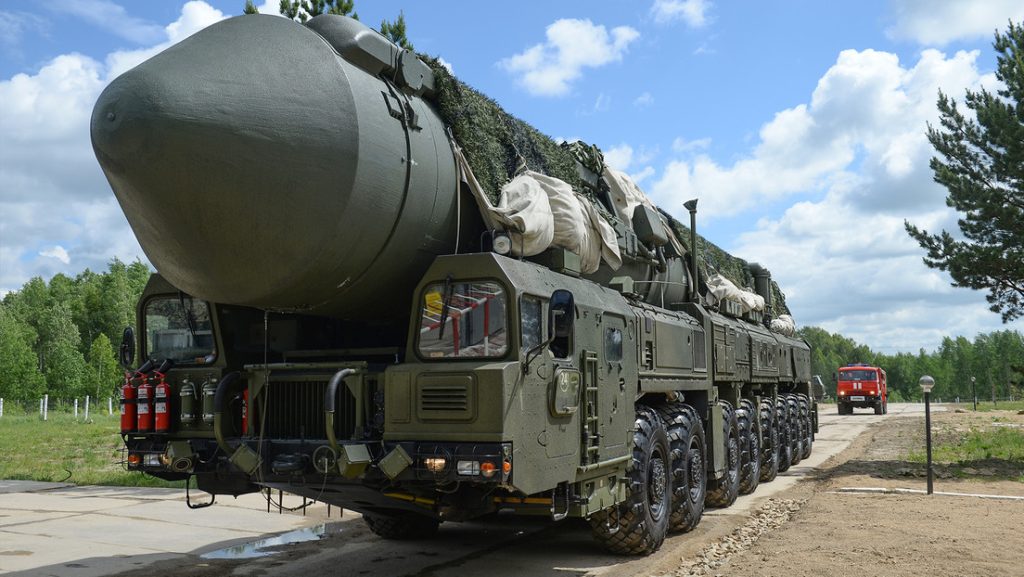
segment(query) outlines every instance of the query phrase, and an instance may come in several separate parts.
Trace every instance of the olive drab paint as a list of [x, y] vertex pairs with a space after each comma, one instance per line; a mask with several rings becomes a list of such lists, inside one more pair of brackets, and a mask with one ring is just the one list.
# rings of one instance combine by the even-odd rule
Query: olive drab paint
[[[246, 15], [213, 24], [119, 76], [101, 93], [91, 119], [95, 156], [146, 255], [156, 268], [138, 304], [135, 337], [144, 366], [125, 376], [122, 425], [129, 468], [170, 480], [195, 479], [199, 490], [233, 496], [272, 487], [358, 511], [376, 534], [389, 538], [423, 536], [445, 521], [460, 521], [500, 511], [590, 520], [596, 538], [616, 554], [649, 554], [660, 546], [669, 530], [690, 530], [699, 522], [705, 506], [725, 506], [810, 453], [818, 414], [811, 387], [810, 350], [803, 340], [771, 331], [764, 313], [708, 304], [697, 262], [651, 206], [620, 219], [606, 194], [603, 207], [623, 264], [582, 275], [579, 255], [556, 247], [526, 259], [499, 254], [510, 232], [484, 218], [470, 189], [471, 173], [456, 166], [456, 145], [436, 105], [435, 74], [423, 61], [352, 18], [322, 14], [303, 24], [272, 16]], [[773, 289], [766, 269], [750, 268], [762, 298]], [[580, 161], [581, 187], [609, 184]]]

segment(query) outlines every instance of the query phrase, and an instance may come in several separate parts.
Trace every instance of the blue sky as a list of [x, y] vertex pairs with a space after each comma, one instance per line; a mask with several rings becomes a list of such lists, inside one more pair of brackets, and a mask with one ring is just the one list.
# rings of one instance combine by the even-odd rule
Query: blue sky
[[[934, 122], [937, 90], [959, 97], [968, 87], [995, 86], [992, 31], [1024, 18], [1024, 4], [1018, 1], [917, 0], [740, 2], [705, 0], [581, 1], [496, 3], [484, 2], [356, 0], [360, 19], [375, 26], [404, 10], [410, 39], [418, 51], [441, 56], [461, 79], [496, 99], [504, 108], [555, 138], [580, 139], [600, 145], [612, 165], [630, 173], [657, 204], [682, 217], [684, 200], [701, 197], [699, 230], [734, 255], [765, 264], [785, 291], [798, 325], [822, 325], [885, 352], [933, 350], [943, 338], [1009, 328], [987, 309], [983, 293], [950, 287], [948, 276], [924, 267], [919, 247], [902, 231], [904, 218], [930, 229], [955, 227], [955, 216], [944, 204], [945, 191], [933, 183], [927, 163], [933, 153], [923, 135], [927, 121]], [[36, 5], [0, 0], [0, 226], [0, 294], [18, 288], [31, 277], [103, 269], [110, 258], [144, 258], [96, 163], [89, 144], [88, 118], [98, 93], [117, 74], [218, 19], [239, 14], [244, 1], [174, 1], [52, 0]]]

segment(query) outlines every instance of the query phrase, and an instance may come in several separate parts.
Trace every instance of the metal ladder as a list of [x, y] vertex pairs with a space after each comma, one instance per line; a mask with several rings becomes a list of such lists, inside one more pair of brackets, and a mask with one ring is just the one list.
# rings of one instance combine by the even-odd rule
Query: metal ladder
[[583, 391], [584, 397], [583, 402], [584, 406], [582, 440], [583, 444], [583, 452], [581, 459], [583, 465], [597, 463], [600, 458], [600, 441], [598, 405], [598, 358], [595, 351], [583, 351], [583, 368], [584, 384]]

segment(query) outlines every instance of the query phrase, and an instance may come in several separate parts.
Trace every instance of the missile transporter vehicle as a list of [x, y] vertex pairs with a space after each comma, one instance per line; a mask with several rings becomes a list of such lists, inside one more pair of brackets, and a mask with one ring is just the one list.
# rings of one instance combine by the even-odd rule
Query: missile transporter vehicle
[[[818, 422], [806, 342], [768, 329], [766, 313], [709, 300], [695, 248], [695, 201], [690, 203], [689, 249], [671, 232], [663, 215], [642, 202], [625, 215], [606, 195], [584, 210], [600, 215], [608, 258], [587, 265], [577, 252], [556, 245], [523, 257], [524, 240], [513, 220], [496, 218], [473, 188], [480, 187], [437, 107], [434, 69], [353, 19], [325, 14], [304, 25], [272, 16], [243, 16], [214, 24], [112, 81], [95, 106], [90, 129], [97, 157], [140, 243], [156, 269], [138, 305], [138, 334], [127, 329], [121, 357], [128, 370], [122, 391], [122, 429], [129, 468], [166, 479], [194, 479], [200, 489], [215, 496], [278, 489], [359, 512], [373, 531], [386, 538], [419, 538], [433, 533], [443, 521], [461, 521], [496, 512], [588, 519], [598, 540], [618, 554], [646, 554], [658, 549], [668, 533], [695, 528], [706, 506], [725, 507], [809, 454]], [[772, 285], [767, 270], [751, 266], [757, 292], [770, 302]], [[607, 192], [606, 177], [578, 165], [580, 181]]]

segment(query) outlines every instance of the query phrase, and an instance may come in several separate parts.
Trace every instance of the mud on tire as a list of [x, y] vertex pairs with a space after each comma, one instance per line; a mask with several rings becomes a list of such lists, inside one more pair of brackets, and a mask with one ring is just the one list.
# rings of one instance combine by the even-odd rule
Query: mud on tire
[[707, 490], [705, 501], [706, 506], [715, 507], [727, 507], [733, 504], [738, 496], [739, 491], [741, 459], [740, 452], [739, 430], [735, 411], [727, 401], [719, 401], [723, 409], [723, 431], [726, 442], [726, 456], [727, 470], [721, 479], [708, 479]]
[[772, 399], [768, 398], [760, 401], [760, 413], [762, 432], [762, 437], [760, 475], [760, 482], [770, 482], [775, 479], [779, 470], [779, 430], [775, 416], [775, 405]]
[[668, 530], [672, 495], [669, 440], [661, 419], [653, 409], [639, 404], [636, 410], [635, 430], [633, 440], [632, 458], [626, 474], [629, 488], [629, 495], [624, 503], [591, 516], [590, 521], [594, 537], [613, 553], [632, 555], [647, 555], [658, 549], [664, 540]]
[[739, 494], [749, 494], [755, 491], [760, 481], [761, 471], [760, 428], [758, 414], [753, 402], [748, 399], [742, 399], [738, 410], [736, 411], [741, 449], [741, 468], [739, 488]]
[[695, 409], [689, 405], [678, 403], [660, 406], [657, 410], [664, 424], [668, 438], [671, 456], [672, 502], [670, 511], [669, 530], [675, 532], [688, 532], [698, 525], [703, 514], [707, 477], [705, 454], [705, 438], [702, 423]]
[[385, 539], [398, 540], [404, 540], [430, 538], [437, 532], [440, 522], [436, 519], [429, 517], [412, 514], [382, 515], [376, 514], [364, 514], [363, 519], [373, 533]]

